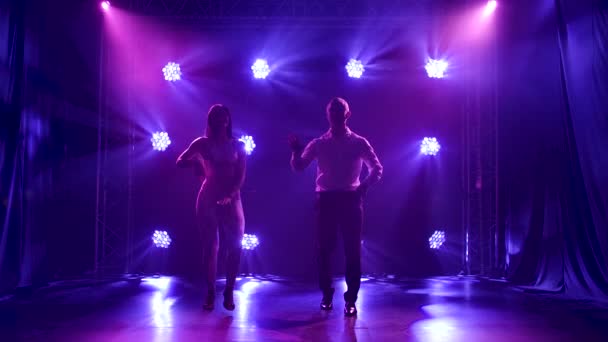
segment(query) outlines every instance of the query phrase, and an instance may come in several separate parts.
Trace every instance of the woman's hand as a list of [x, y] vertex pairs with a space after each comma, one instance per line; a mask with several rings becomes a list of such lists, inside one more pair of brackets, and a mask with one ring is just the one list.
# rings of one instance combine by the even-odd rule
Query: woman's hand
[[222, 205], [222, 206], [230, 204], [232, 202], [232, 198], [230, 197], [226, 197], [218, 201], [217, 202], [218, 205]]

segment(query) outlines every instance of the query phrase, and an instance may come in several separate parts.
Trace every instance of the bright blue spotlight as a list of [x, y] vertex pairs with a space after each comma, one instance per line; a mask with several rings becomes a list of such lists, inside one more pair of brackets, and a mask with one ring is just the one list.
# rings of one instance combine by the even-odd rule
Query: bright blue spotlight
[[420, 151], [423, 155], [429, 155], [433, 156], [437, 155], [441, 147], [439, 143], [435, 137], [426, 137], [422, 140], [421, 144]]
[[161, 231], [157, 230], [153, 233], [152, 240], [153, 242], [156, 247], [161, 248], [167, 248], [171, 245], [172, 240], [169, 235], [166, 231]]
[[259, 79], [265, 79], [269, 74], [271, 70], [266, 60], [262, 59], [257, 59], [251, 67], [251, 69], [253, 73], [254, 78]]
[[259, 240], [256, 235], [250, 234], [244, 234], [243, 238], [242, 239], [242, 248], [246, 250], [253, 250], [258, 247], [260, 243]]
[[354, 78], [360, 78], [364, 72], [366, 70], [365, 69], [361, 61], [359, 60], [354, 59], [350, 59], [346, 66], [345, 67], [347, 71], [349, 77]]
[[154, 150], [161, 151], [165, 151], [171, 143], [170, 139], [169, 138], [168, 133], [164, 132], [155, 132], [152, 137], [151, 140], [153, 147]]
[[180, 80], [182, 75], [181, 69], [179, 64], [173, 62], [169, 62], [162, 70], [164, 77], [166, 81], [174, 82]]
[[245, 145], [245, 150], [247, 154], [247, 155], [251, 155], [256, 146], [252, 136], [244, 135], [239, 138], [239, 141], [243, 142]]
[[435, 231], [429, 239], [429, 247], [432, 249], [438, 249], [445, 243], [446, 239], [446, 235], [444, 231]]
[[446, 61], [442, 60], [437, 60], [431, 59], [429, 58], [427, 63], [425, 66], [425, 68], [427, 72], [428, 77], [433, 78], [443, 78], [448, 67], [448, 63]]

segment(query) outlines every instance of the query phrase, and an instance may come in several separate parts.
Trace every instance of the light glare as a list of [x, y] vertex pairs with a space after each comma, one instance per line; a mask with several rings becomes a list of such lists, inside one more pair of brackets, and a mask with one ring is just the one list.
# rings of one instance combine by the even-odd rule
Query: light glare
[[155, 132], [152, 137], [151, 140], [153, 147], [154, 150], [159, 151], [165, 151], [171, 143], [171, 141], [169, 138], [168, 133], [164, 132]]
[[260, 243], [259, 240], [256, 235], [252, 234], [244, 234], [243, 238], [242, 239], [242, 248], [246, 250], [253, 250], [258, 247]]
[[239, 141], [243, 142], [245, 145], [245, 151], [247, 155], [251, 155], [253, 151], [256, 147], [256, 145], [254, 141], [252, 136], [246, 135], [244, 135], [239, 138]]
[[269, 74], [271, 70], [266, 60], [262, 59], [257, 59], [251, 67], [251, 69], [253, 73], [254, 78], [259, 79], [265, 79]]
[[425, 66], [425, 68], [427, 72], [428, 77], [433, 78], [443, 78], [446, 71], [448, 67], [448, 63], [446, 61], [442, 60], [436, 60], [429, 58], [427, 63]]
[[438, 141], [435, 137], [426, 137], [421, 141], [420, 152], [424, 155], [428, 155], [433, 156], [437, 155], [441, 147]]
[[166, 81], [174, 82], [180, 80], [182, 75], [181, 69], [179, 64], [173, 62], [169, 62], [162, 70], [164, 77]]
[[171, 245], [172, 240], [166, 231], [163, 231], [155, 230], [154, 234], [153, 232], [152, 240], [155, 246], [159, 248], [167, 248]]
[[361, 61], [354, 59], [350, 59], [346, 66], [345, 67], [347, 71], [349, 77], [354, 78], [360, 78], [364, 72], [366, 70], [365, 69]]
[[489, 0], [491, 1], [488, 1], [483, 11], [483, 17], [487, 17], [491, 15], [495, 10], [497, 7], [497, 1], [493, 0]]
[[432, 249], [439, 249], [445, 242], [445, 232], [443, 231], [435, 231], [429, 239], [429, 247]]

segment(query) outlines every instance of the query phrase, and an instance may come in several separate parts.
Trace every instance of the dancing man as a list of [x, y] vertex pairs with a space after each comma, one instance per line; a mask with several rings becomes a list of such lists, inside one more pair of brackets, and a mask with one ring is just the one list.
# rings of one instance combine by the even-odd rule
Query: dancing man
[[[346, 316], [353, 316], [357, 315], [356, 302], [361, 280], [361, 236], [363, 217], [362, 199], [370, 186], [380, 180], [383, 169], [372, 147], [367, 140], [351, 131], [346, 124], [351, 114], [347, 101], [341, 98], [333, 98], [327, 106], [326, 111], [330, 127], [329, 131], [320, 137], [312, 140], [304, 149], [296, 136], [289, 136], [289, 144], [292, 151], [291, 165], [294, 170], [304, 170], [313, 160], [317, 160], [317, 174], [316, 183], [317, 201], [316, 205], [317, 215], [317, 248], [319, 283], [323, 296], [320, 306], [324, 310], [331, 310], [333, 306], [333, 296], [334, 292], [330, 267], [331, 256], [337, 241], [338, 233], [342, 234], [346, 263], [346, 271], [345, 278], [348, 290], [344, 293], [345, 306], [344, 311]], [[365, 163], [369, 171], [368, 177], [361, 182], [362, 163]]]
[[206, 283], [208, 293], [203, 306], [205, 310], [213, 310], [215, 301], [216, 278], [218, 247], [218, 229], [222, 229], [222, 243], [226, 249], [226, 284], [223, 305], [226, 309], [231, 311], [235, 309], [233, 293], [241, 255], [241, 243], [244, 232], [244, 216], [240, 196], [240, 191], [245, 179], [246, 158], [245, 147], [243, 143], [235, 139], [232, 134], [232, 122], [229, 110], [225, 106], [217, 104], [211, 107], [208, 113], [206, 133], [204, 137], [197, 138], [190, 145], [178, 158], [177, 163], [178, 167], [193, 167], [204, 179], [197, 198], [196, 207], [196, 213], [199, 229], [203, 239], [203, 261]]

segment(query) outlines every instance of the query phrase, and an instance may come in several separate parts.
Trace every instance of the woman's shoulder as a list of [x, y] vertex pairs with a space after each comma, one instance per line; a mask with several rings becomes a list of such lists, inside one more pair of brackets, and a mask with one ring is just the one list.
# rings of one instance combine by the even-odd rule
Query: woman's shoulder
[[201, 152], [207, 148], [208, 144], [208, 138], [202, 136], [195, 139], [194, 139], [191, 145], [200, 152]]
[[202, 145], [202, 144], [206, 144], [208, 142], [208, 138], [203, 136], [201, 136], [194, 139], [193, 144]]

